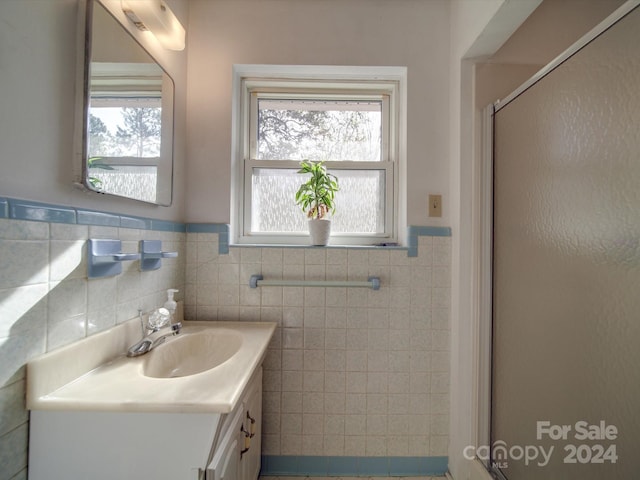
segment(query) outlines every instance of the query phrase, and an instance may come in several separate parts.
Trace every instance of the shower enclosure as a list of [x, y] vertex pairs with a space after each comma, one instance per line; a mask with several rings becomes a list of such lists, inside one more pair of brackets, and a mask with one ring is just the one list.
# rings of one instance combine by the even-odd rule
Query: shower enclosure
[[494, 113], [493, 232], [493, 320], [490, 442], [491, 452], [490, 466], [496, 476], [510, 480], [574, 480], [638, 478], [640, 470], [640, 326], [640, 7], [626, 4], [624, 15], [588, 42], [497, 106]]

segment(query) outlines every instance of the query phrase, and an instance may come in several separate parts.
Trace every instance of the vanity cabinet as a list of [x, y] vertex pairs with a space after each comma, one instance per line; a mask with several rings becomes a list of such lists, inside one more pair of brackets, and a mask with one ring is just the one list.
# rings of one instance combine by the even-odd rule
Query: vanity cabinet
[[[29, 457], [29, 480], [105, 480], [142, 478], [160, 480], [256, 480], [260, 471], [261, 447], [262, 362], [277, 324], [270, 322], [184, 322], [180, 336], [173, 339], [175, 349], [157, 348], [145, 355], [129, 358], [122, 353], [139, 338], [139, 318], [122, 324], [31, 360], [27, 366], [27, 407], [30, 411]], [[232, 356], [203, 371], [177, 377], [147, 376], [149, 363], [173, 362], [177, 365], [192, 365], [195, 360], [205, 362], [211, 360], [211, 353], [220, 351], [231, 334], [242, 337], [239, 347]], [[204, 342], [194, 343], [193, 338], [204, 338]]]
[[[257, 480], [260, 468], [262, 380], [262, 370], [259, 366], [244, 390], [240, 400], [231, 414], [201, 413], [119, 413], [107, 412], [31, 411], [31, 424], [29, 480], [61, 479], [70, 480], [106, 480], [134, 478], [151, 478], [159, 480]], [[213, 460], [204, 468], [214, 444]]]

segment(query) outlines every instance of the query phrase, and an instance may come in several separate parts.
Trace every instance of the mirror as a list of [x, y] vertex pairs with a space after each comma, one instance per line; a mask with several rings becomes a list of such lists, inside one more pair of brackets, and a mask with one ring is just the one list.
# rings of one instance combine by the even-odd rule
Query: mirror
[[84, 89], [84, 118], [82, 168], [84, 185], [90, 190], [165, 206], [170, 205], [172, 200], [173, 154], [173, 109], [174, 81], [118, 20], [97, 0], [87, 0]]

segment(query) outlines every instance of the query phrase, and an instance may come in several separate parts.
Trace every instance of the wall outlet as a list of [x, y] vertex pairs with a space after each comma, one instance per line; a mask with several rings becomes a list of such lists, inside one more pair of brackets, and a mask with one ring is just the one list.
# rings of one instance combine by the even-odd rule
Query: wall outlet
[[429, 194], [429, 217], [442, 217], [442, 195], [433, 195]]

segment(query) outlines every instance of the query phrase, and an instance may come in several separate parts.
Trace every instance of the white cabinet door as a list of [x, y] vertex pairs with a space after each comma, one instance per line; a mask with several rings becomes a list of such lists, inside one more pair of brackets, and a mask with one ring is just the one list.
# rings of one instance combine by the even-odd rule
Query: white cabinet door
[[240, 471], [240, 452], [242, 447], [244, 436], [241, 430], [244, 409], [241, 408], [235, 413], [232, 421], [223, 438], [211, 464], [208, 469], [207, 480], [241, 480]]
[[220, 463], [214, 468], [214, 480], [240, 480], [239, 463], [239, 451], [240, 447], [239, 442], [239, 435], [237, 435], [231, 442], [227, 444], [220, 459]]
[[207, 470], [207, 480], [257, 480], [260, 471], [261, 461], [262, 382], [262, 372], [261, 367], [253, 377], [243, 394], [241, 401], [222, 428], [223, 434], [213, 459]]
[[249, 386], [244, 399], [244, 430], [251, 436], [246, 441], [244, 448], [249, 448], [241, 456], [241, 472], [243, 480], [256, 480], [259, 474], [261, 463], [261, 444], [262, 376], [260, 372]]

